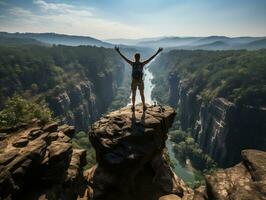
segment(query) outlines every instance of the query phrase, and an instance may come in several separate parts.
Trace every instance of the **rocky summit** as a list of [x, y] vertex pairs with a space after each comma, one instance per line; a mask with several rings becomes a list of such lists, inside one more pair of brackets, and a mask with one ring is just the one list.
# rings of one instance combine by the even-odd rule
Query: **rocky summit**
[[82, 196], [86, 186], [86, 181], [83, 176], [83, 167], [86, 163], [86, 151], [72, 148], [71, 139], [74, 133], [74, 127], [66, 125], [60, 126], [56, 123], [52, 123], [45, 126], [42, 126], [37, 123], [32, 123], [15, 128], [18, 130], [11, 129], [1, 130], [2, 131], [0, 139], [0, 199], [23, 199], [27, 200], [34, 199], [75, 199], [79, 196]]
[[95, 200], [137, 200], [174, 199], [187, 198], [192, 192], [181, 179], [177, 177], [171, 169], [166, 159], [165, 144], [167, 137], [167, 131], [171, 126], [175, 116], [175, 111], [171, 107], [149, 106], [145, 113], [142, 112], [142, 106], [136, 106], [135, 112], [131, 111], [130, 107], [126, 107], [110, 113], [98, 121], [93, 125], [89, 134], [90, 140], [96, 151], [96, 157], [98, 164], [86, 172], [89, 183], [89, 194]]

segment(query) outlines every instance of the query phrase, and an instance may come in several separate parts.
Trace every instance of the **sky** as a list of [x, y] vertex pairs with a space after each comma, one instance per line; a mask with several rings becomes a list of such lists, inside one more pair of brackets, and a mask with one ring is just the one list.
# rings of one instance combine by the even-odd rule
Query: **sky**
[[94, 37], [101, 39], [122, 38], [142, 38], [164, 36], [208, 36], [212, 35], [237, 36], [266, 36], [266, 0], [0, 0], [0, 31], [15, 32], [52, 32], [76, 35], [82, 35]]

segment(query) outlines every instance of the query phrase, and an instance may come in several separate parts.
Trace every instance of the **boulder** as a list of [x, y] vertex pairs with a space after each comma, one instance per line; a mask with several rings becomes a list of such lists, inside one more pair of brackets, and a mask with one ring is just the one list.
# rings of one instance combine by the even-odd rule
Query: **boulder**
[[29, 142], [27, 138], [20, 138], [16, 139], [13, 143], [13, 146], [16, 147], [25, 147], [28, 143]]
[[29, 140], [33, 140], [40, 136], [43, 132], [42, 130], [38, 129], [37, 130], [35, 129], [29, 132], [31, 133], [28, 134], [28, 138]]
[[58, 125], [58, 123], [54, 122], [49, 124], [48, 124], [43, 127], [43, 131], [46, 132], [53, 132], [57, 131]]
[[74, 126], [70, 126], [66, 124], [62, 125], [58, 127], [58, 131], [61, 131], [66, 135], [71, 138], [74, 136], [75, 130]]

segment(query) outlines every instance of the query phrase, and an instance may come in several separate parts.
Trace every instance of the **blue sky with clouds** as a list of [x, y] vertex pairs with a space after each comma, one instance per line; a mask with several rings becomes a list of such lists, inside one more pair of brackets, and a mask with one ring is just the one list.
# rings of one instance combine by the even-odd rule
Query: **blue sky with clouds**
[[111, 38], [136, 38], [162, 36], [202, 36], [215, 35], [238, 36], [266, 36], [266, 0], [22, 0], [0, 0], [0, 30], [14, 32], [52, 32], [81, 35], [88, 35], [102, 39]]

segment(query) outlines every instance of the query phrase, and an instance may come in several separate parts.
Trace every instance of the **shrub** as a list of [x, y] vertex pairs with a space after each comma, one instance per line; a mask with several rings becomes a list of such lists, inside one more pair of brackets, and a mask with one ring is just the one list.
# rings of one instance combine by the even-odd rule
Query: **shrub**
[[52, 113], [51, 111], [46, 104], [42, 103], [36, 103], [38, 102], [32, 100], [28, 100], [19, 95], [14, 95], [13, 97], [9, 98], [8, 99], [2, 111], [0, 111], [0, 127], [9, 127], [17, 125], [23, 123], [27, 123], [31, 121], [36, 118], [40, 120], [42, 124], [43, 123], [46, 123], [52, 120]]

